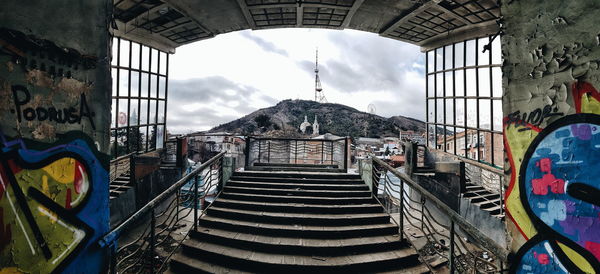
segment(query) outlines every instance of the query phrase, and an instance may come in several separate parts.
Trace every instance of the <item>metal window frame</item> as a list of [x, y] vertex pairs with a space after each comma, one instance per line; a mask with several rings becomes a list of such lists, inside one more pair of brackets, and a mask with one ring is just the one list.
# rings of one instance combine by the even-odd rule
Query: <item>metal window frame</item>
[[[165, 148], [166, 133], [169, 62], [170, 54], [155, 48], [115, 36], [112, 43], [116, 45], [116, 62], [114, 62], [115, 56], [111, 62], [111, 71], [115, 72], [116, 90], [111, 96], [111, 100], [115, 103], [111, 112], [111, 120], [115, 123], [110, 129], [111, 144], [115, 144], [111, 150], [111, 157], [115, 158], [130, 153], [144, 153], [156, 150], [159, 141]], [[127, 120], [126, 125], [120, 126], [119, 121], [120, 105], [121, 101], [126, 101], [126, 108]], [[137, 94], [132, 94], [132, 74], [137, 74]], [[125, 42], [128, 61], [127, 65], [122, 64], [122, 46]], [[141, 121], [142, 111], [141, 107], [143, 101], [147, 104], [145, 121]], [[136, 125], [132, 125], [131, 114], [133, 109], [137, 109]], [[127, 91], [125, 95], [121, 89], [122, 82], [127, 80]], [[142, 91], [142, 76], [147, 74], [146, 86]], [[138, 58], [138, 68], [132, 68], [133, 58]], [[158, 140], [158, 128], [162, 128], [163, 133], [162, 140]], [[137, 56], [133, 56], [133, 45], [139, 48]], [[156, 55], [156, 67], [153, 71], [152, 56]], [[133, 137], [139, 140], [131, 143], [132, 132], [139, 132]], [[154, 131], [154, 141], [150, 140], [151, 127]], [[127, 79], [121, 79], [121, 72], [126, 72]], [[163, 107], [163, 113], [159, 113], [161, 103]], [[118, 136], [125, 131], [126, 137]], [[148, 62], [145, 70], [143, 62]], [[145, 138], [140, 134], [140, 130], [145, 134]], [[164, 91], [161, 86], [161, 82], [164, 82]], [[158, 118], [162, 114], [162, 123]], [[167, 60], [160, 60], [163, 56]]]
[[[499, 109], [494, 109], [494, 102], [502, 102], [502, 97], [495, 96], [494, 81], [502, 81], [494, 78], [494, 68], [501, 68], [501, 64], [493, 64], [493, 54], [499, 54], [491, 50], [486, 51], [484, 56], [480, 56], [479, 50], [483, 48], [482, 42], [491, 42], [491, 36], [483, 36], [458, 42], [433, 49], [425, 53], [426, 103], [426, 126], [427, 146], [436, 148], [440, 147], [442, 151], [461, 157], [491, 165], [500, 168], [504, 164], [502, 160], [495, 161], [497, 145], [493, 140], [503, 133], [501, 128], [494, 128], [498, 121], [494, 121], [494, 117], [503, 117], [495, 115], [494, 111], [503, 111]], [[480, 96], [480, 77], [481, 73], [489, 73], [489, 96]], [[489, 161], [479, 152], [482, 140], [480, 140], [482, 134], [490, 134], [490, 142], [482, 149], [486, 150], [489, 145]], [[481, 110], [485, 103], [489, 103], [489, 126], [482, 127]], [[463, 75], [462, 84], [463, 91], [461, 96], [457, 96], [456, 72], [461, 70]], [[469, 104], [470, 100], [474, 100], [476, 117], [472, 117], [475, 125], [470, 125], [468, 118]], [[463, 99], [463, 111], [464, 119], [460, 126], [457, 122], [457, 103]], [[475, 159], [469, 152], [470, 137], [476, 134], [477, 144]], [[457, 67], [456, 61], [457, 45], [462, 44], [462, 66]], [[453, 149], [450, 153], [448, 146], [448, 139], [452, 137], [446, 134], [450, 128], [453, 132]], [[472, 79], [467, 79], [467, 69], [474, 69], [474, 87], [470, 86]], [[452, 119], [447, 118], [448, 111], [447, 100], [452, 101], [453, 115]], [[474, 58], [475, 65], [467, 65], [467, 56]], [[452, 63], [450, 68], [446, 60], [449, 53], [452, 53]], [[474, 50], [468, 51], [467, 42], [476, 44]], [[457, 148], [460, 138], [464, 138], [464, 148]], [[464, 136], [456, 138], [457, 130], [462, 130]], [[457, 150], [464, 149], [466, 155], [460, 155]], [[438, 54], [441, 54], [442, 65], [438, 64]], [[441, 98], [438, 94], [438, 88], [442, 83]], [[467, 90], [473, 90], [476, 95], [468, 95]], [[451, 74], [452, 82], [448, 87], [447, 82]], [[484, 57], [488, 60], [487, 64], [481, 64]], [[438, 120], [438, 115], [441, 110], [442, 120]], [[437, 102], [441, 99], [441, 105]], [[433, 117], [429, 113], [433, 111]]]

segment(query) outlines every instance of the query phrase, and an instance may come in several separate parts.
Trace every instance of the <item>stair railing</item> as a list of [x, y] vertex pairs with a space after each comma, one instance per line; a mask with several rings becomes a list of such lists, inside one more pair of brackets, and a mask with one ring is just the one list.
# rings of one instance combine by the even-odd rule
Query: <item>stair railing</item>
[[128, 154], [127, 154], [110, 161], [110, 162], [109, 182], [112, 182], [122, 175], [125, 174], [130, 171], [130, 165], [132, 156], [136, 154], [137, 153], [133, 152]]
[[168, 261], [187, 237], [191, 230], [197, 228], [198, 219], [203, 216], [208, 208], [204, 202], [207, 197], [217, 198], [224, 186], [223, 175], [223, 159], [226, 152], [221, 152], [209, 160], [190, 172], [133, 214], [127, 219], [100, 239], [98, 243], [101, 248], [108, 248], [110, 253], [109, 273], [152, 273], [163, 272], [167, 267]]
[[[433, 262], [438, 255], [447, 260], [450, 273], [498, 273], [506, 271], [505, 264], [509, 251], [484, 234], [440, 200], [419, 185], [408, 175], [395, 169], [377, 157], [371, 157], [372, 161], [373, 195], [391, 217], [392, 221], [399, 227], [399, 234], [401, 238], [409, 241], [432, 272], [437, 272]], [[440, 214], [445, 215], [448, 222], [440, 221]]]
[[347, 170], [348, 166], [349, 145], [350, 139], [347, 137], [330, 140], [322, 139], [281, 138], [277, 138], [246, 136], [246, 167], [258, 164], [321, 164], [336, 165], [341, 169]]

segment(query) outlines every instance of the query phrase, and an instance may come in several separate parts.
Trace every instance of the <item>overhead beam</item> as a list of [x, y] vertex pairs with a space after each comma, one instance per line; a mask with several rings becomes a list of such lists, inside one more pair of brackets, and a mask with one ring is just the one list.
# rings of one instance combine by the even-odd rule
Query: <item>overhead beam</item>
[[[266, 4], [259, 4], [247, 6], [244, 1], [244, 4], [248, 9], [257, 9], [280, 8], [294, 8], [298, 5], [295, 3], [288, 3]], [[351, 10], [352, 7], [348, 6], [341, 6], [332, 4], [316, 3], [301, 3], [302, 7], [323, 8], [337, 9], [346, 10]], [[238, 4], [241, 1], [243, 2], [243, 0], [239, 0], [238, 0]]]
[[117, 25], [118, 29], [111, 29], [114, 36], [123, 38], [148, 46], [170, 53], [175, 53], [175, 48], [181, 45], [168, 39], [157, 33], [152, 33], [144, 29], [138, 28], [125, 32], [124, 23], [117, 21]]
[[137, 22], [140, 18], [144, 18], [145, 17], [148, 21], [150, 17], [150, 14], [153, 14], [163, 9], [168, 8], [168, 5], [164, 3], [161, 4], [150, 9], [142, 13], [136, 17], [124, 23]]
[[361, 5], [363, 4], [364, 0], [355, 0], [352, 6], [348, 12], [343, 22], [341, 27], [344, 28], [348, 27], [350, 23], [352, 18]]
[[391, 24], [387, 27], [380, 31], [380, 34], [385, 35], [387, 35], [394, 30], [405, 23], [409, 20], [413, 18], [418, 14], [430, 8], [435, 5], [434, 1], [427, 1], [429, 2], [423, 4], [419, 7], [411, 11], [407, 14], [399, 16], [398, 18], [394, 19], [394, 23]]
[[301, 27], [303, 24], [304, 10], [303, 6], [301, 2], [299, 2], [296, 8], [297, 17], [296, 20], [296, 25], [297, 27]]
[[245, 18], [247, 23], [250, 27], [252, 30], [256, 29], [256, 25], [253, 19], [245, 0], [237, 0], [238, 5], [240, 8]]
[[453, 43], [470, 39], [477, 38], [487, 35], [492, 35], [498, 32], [500, 28], [494, 19], [482, 22], [463, 26], [450, 31], [446, 33], [434, 36], [416, 44], [420, 46], [421, 51], [424, 52], [437, 48], [441, 46], [446, 45]]
[[166, 1], [170, 6], [170, 7], [174, 9], [192, 21], [200, 28], [205, 32], [209, 34], [210, 38], [215, 36], [214, 31], [210, 30], [204, 26], [201, 22], [196, 19], [196, 17], [190, 15], [190, 14], [186, 11], [190, 9], [186, 7], [183, 7], [179, 5], [180, 1], [178, 1], [166, 0]]
[[190, 21], [180, 24], [172, 26], [160, 31], [159, 31], [155, 33], [162, 34], [169, 31], [180, 27], [189, 25], [193, 23], [195, 23], [194, 22], [190, 20]]
[[439, 10], [446, 14], [447, 14], [467, 25], [468, 25], [472, 24], [466, 19], [460, 16], [443, 6], [438, 3], [436, 7]]

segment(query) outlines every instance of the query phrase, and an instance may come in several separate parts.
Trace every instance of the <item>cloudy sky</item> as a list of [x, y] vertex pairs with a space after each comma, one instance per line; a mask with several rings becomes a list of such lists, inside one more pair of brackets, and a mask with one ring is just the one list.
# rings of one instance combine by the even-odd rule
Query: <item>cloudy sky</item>
[[420, 53], [417, 46], [381, 37], [375, 34], [349, 30], [342, 31], [315, 29], [277, 29], [278, 30], [243, 31], [220, 35], [211, 39], [180, 47], [171, 58], [169, 75], [168, 130], [173, 133], [185, 133], [209, 129], [217, 125], [239, 118], [260, 108], [269, 107], [284, 99], [301, 99], [310, 100], [314, 98], [314, 71], [315, 48], [319, 48], [319, 75], [328, 102], [344, 104], [366, 112], [368, 104], [375, 104], [377, 114], [385, 117], [401, 115], [424, 120], [425, 114], [424, 54]]

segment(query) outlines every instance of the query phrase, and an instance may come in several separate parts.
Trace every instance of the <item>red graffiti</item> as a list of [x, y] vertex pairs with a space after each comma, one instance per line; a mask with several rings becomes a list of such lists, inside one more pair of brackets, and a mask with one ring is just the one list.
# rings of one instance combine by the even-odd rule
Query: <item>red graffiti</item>
[[72, 199], [71, 194], [72, 196], [71, 189], [69, 188], [67, 188], [66, 196], [65, 201], [65, 208], [67, 209], [71, 209], [71, 201]]
[[553, 193], [560, 194], [564, 194], [564, 187], [565, 183], [563, 179], [558, 179], [551, 173], [551, 169], [552, 161], [550, 158], [543, 158], [536, 163], [536, 166], [538, 166], [542, 172], [547, 173], [540, 178], [536, 179], [532, 179], [533, 193], [537, 195], [548, 195], [548, 186]]
[[586, 249], [592, 253], [596, 258], [600, 260], [600, 243], [588, 241], [586, 241], [585, 244], [585, 249]]

